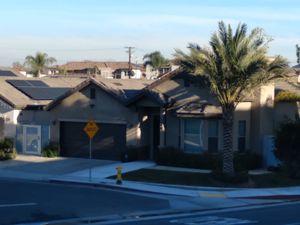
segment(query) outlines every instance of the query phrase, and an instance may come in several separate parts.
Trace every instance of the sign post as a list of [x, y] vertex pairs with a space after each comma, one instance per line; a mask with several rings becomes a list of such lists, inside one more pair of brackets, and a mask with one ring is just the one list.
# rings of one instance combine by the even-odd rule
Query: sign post
[[92, 170], [91, 166], [92, 152], [92, 140], [93, 138], [99, 130], [99, 128], [94, 120], [89, 120], [84, 128], [85, 133], [88, 135], [89, 139], [89, 157], [90, 161], [89, 172], [89, 180], [91, 183], [92, 177]]

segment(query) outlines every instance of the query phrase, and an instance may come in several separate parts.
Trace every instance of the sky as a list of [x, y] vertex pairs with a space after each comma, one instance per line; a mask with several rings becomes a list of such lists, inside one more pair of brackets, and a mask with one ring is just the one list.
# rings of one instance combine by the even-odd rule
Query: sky
[[46, 52], [49, 56], [56, 57], [58, 65], [68, 61], [91, 60], [110, 60], [114, 61], [127, 60], [129, 56], [124, 47], [129, 46], [134, 46], [133, 61], [141, 63], [144, 55], [157, 50], [162, 52], [165, 57], [171, 58], [176, 49], [186, 50], [188, 43], [197, 43], [203, 46], [208, 46], [210, 37], [217, 28], [219, 21], [223, 21], [235, 27], [238, 23], [246, 23], [249, 31], [256, 27], [263, 28], [266, 34], [274, 40], [269, 45], [269, 56], [281, 55], [287, 58], [292, 66], [296, 63], [296, 44], [300, 44], [300, 0], [294, 0], [194, 0], [8, 0], [10, 1], [0, 0], [0, 66], [11, 66], [13, 62], [18, 61], [22, 63], [27, 55], [34, 55], [37, 51]]

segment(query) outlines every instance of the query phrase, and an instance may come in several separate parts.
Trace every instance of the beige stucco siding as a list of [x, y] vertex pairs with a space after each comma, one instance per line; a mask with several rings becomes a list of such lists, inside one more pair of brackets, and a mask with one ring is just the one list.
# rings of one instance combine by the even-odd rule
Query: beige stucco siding
[[263, 147], [263, 140], [265, 136], [269, 135], [273, 135], [274, 127], [274, 84], [268, 84], [270, 85], [265, 85], [258, 88], [253, 93], [254, 97], [254, 101], [252, 102], [251, 113], [251, 141], [250, 146], [252, 151], [262, 155]]

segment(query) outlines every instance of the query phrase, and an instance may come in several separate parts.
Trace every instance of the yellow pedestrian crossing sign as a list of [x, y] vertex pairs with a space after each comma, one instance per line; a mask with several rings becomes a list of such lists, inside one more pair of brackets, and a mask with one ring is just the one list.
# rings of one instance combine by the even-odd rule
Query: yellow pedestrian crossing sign
[[89, 120], [84, 128], [85, 133], [89, 136], [90, 139], [94, 139], [93, 138], [99, 130], [99, 128], [94, 120]]

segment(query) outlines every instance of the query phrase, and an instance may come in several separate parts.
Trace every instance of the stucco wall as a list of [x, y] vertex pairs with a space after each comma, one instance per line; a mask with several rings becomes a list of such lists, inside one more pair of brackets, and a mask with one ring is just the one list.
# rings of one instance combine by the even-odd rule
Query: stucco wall
[[263, 140], [264, 136], [269, 135], [273, 135], [274, 127], [274, 84], [270, 84], [261, 87], [257, 89], [254, 93], [254, 101], [252, 105], [251, 114], [251, 143], [250, 143], [252, 151], [261, 154], [263, 150]]

